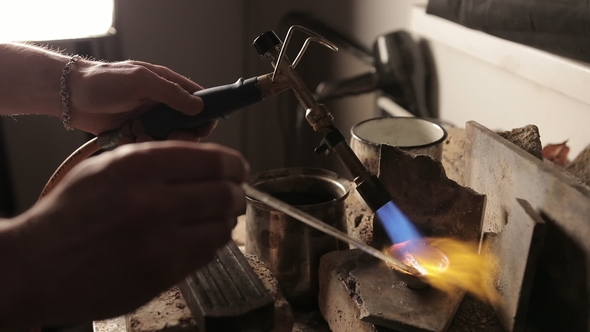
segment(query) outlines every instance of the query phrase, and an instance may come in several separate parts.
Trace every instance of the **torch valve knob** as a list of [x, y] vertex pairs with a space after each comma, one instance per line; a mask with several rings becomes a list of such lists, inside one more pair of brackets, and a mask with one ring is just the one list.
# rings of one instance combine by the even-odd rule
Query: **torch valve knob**
[[270, 57], [269, 52], [275, 50], [279, 52], [282, 46], [282, 42], [278, 36], [276, 35], [274, 31], [267, 31], [258, 36], [253, 42], [253, 45], [260, 56], [265, 59]]

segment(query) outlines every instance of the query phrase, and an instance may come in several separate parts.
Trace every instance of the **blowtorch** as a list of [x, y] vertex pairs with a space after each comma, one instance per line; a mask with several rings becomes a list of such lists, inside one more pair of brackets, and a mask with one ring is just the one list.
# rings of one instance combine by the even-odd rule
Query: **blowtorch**
[[219, 119], [227, 119], [231, 113], [250, 105], [261, 101], [283, 92], [289, 88], [289, 83], [281, 76], [274, 80], [271, 80], [272, 73], [246, 79], [241, 78], [233, 84], [223, 85], [197, 91], [192, 94], [199, 97], [203, 100], [204, 108], [199, 114], [192, 116], [177, 111], [164, 104], [157, 107], [145, 113], [138, 119], [124, 124], [121, 128], [98, 135], [98, 144], [104, 149], [116, 146], [120, 138], [124, 136], [135, 138], [144, 133], [157, 140], [165, 140], [172, 131], [192, 129], [209, 122]]
[[[104, 133], [98, 136], [98, 143], [103, 149], [115, 146], [121, 137], [126, 136], [134, 138], [141, 134], [146, 134], [156, 139], [165, 139], [169, 133], [178, 130], [190, 129], [214, 120], [228, 117], [232, 112], [278, 94], [290, 88], [306, 111], [306, 119], [316, 132], [323, 134], [324, 138], [317, 151], [334, 151], [353, 177], [358, 191], [372, 211], [376, 211], [392, 200], [390, 195], [377, 176], [368, 172], [346, 141], [341, 132], [335, 127], [332, 115], [324, 104], [319, 104], [295, 70], [296, 66], [311, 42], [316, 42], [333, 50], [337, 50], [336, 46], [316, 33], [301, 26], [291, 26], [283, 43], [273, 31], [264, 32], [254, 40], [253, 45], [263, 59], [271, 59], [275, 70], [271, 73], [247, 79], [239, 79], [236, 83], [200, 90], [193, 94], [203, 99], [204, 107], [201, 113], [194, 116], [190, 116], [163, 105], [145, 113], [137, 120], [127, 123], [117, 130]], [[309, 35], [297, 57], [291, 62], [286, 55], [286, 49], [294, 31], [300, 31]]]
[[[120, 138], [125, 137], [134, 138], [145, 133], [155, 139], [165, 139], [173, 131], [190, 129], [214, 120], [227, 117], [235, 111], [291, 89], [301, 104], [306, 110], [306, 119], [315, 131], [323, 135], [322, 142], [316, 151], [333, 151], [352, 175], [357, 190], [371, 210], [375, 212], [384, 207], [394, 206], [389, 193], [378, 177], [367, 170], [351, 148], [342, 134], [333, 123], [334, 118], [325, 105], [318, 102], [297, 73], [295, 68], [311, 42], [316, 42], [336, 52], [337, 46], [316, 33], [301, 26], [294, 25], [288, 30], [284, 44], [273, 31], [268, 31], [258, 36], [253, 43], [262, 59], [270, 59], [274, 68], [272, 73], [247, 79], [239, 79], [236, 83], [200, 90], [193, 94], [203, 99], [204, 109], [196, 116], [189, 116], [164, 105], [158, 107], [145, 113], [138, 119], [125, 124], [121, 128], [103, 133], [80, 148], [61, 164], [45, 187], [41, 196], [45, 196], [80, 159], [84, 159], [101, 149], [106, 149], [116, 146]], [[293, 62], [286, 56], [286, 49], [295, 30], [309, 35]], [[422, 283], [418, 274], [402, 263], [397, 261], [392, 256], [385, 260], [397, 267], [398, 272], [404, 274], [404, 279], [417, 279], [406, 282], [417, 287]], [[355, 240], [343, 232], [341, 235], [356, 244]], [[375, 251], [365, 250], [366, 252], [375, 256]], [[376, 254], [377, 257], [383, 260], [383, 255]], [[377, 222], [374, 227], [380, 227]], [[373, 243], [380, 246], [382, 243]]]

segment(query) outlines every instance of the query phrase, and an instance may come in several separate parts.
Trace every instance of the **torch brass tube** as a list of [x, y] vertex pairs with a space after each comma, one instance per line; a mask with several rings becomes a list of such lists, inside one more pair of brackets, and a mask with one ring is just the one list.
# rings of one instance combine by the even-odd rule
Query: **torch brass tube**
[[336, 154], [341, 161], [347, 168], [353, 177], [355, 182], [357, 185], [364, 181], [372, 175], [365, 167], [349, 145], [344, 141], [331, 148]]
[[291, 65], [287, 63], [289, 61], [284, 61], [279, 69], [282, 74], [286, 76], [291, 83], [291, 87], [293, 91], [297, 98], [305, 109], [311, 109], [318, 104], [312, 93], [309, 90], [295, 70]]
[[267, 99], [289, 89], [291, 86], [290, 82], [282, 75], [277, 75], [274, 81], [271, 80], [272, 72], [267, 74], [263, 75], [257, 77], [258, 83], [257, 87], [260, 91], [263, 99]]
[[[317, 123], [310, 123], [315, 130], [325, 134], [332, 129], [333, 125], [331, 118], [327, 122], [324, 116], [329, 115], [329, 111], [322, 107], [317, 107], [319, 104], [313, 95], [293, 67], [288, 57], [284, 55], [278, 70], [282, 79], [286, 79], [291, 84], [291, 88], [298, 100], [305, 109], [320, 112], [312, 117], [305, 116], [310, 122], [310, 118], [318, 119], [322, 118], [325, 122], [320, 125], [320, 128], [316, 127]], [[358, 184], [364, 181], [371, 175], [366, 169], [362, 163], [348, 144], [337, 144], [333, 149], [339, 158], [347, 168]], [[271, 51], [270, 55], [276, 63], [279, 54], [275, 51]]]
[[395, 258], [364, 243], [351, 237], [347, 234], [296, 208], [278, 199], [267, 193], [258, 190], [247, 184], [241, 185], [245, 191], [246, 195], [263, 203], [275, 209], [301, 221], [306, 224], [318, 230], [354, 246], [359, 249], [385, 262], [392, 267], [398, 269], [400, 273], [405, 273], [411, 276], [418, 275], [420, 272], [415, 271]]
[[[318, 103], [303, 81], [294, 69], [290, 60], [286, 55], [283, 55], [283, 58], [279, 64], [280, 67], [275, 69], [279, 74], [285, 77], [287, 81], [291, 84], [291, 88], [297, 98], [301, 104], [305, 109], [309, 109], [318, 104]], [[268, 54], [273, 60], [273, 66], [276, 66], [279, 57], [279, 53], [275, 50], [271, 50]]]

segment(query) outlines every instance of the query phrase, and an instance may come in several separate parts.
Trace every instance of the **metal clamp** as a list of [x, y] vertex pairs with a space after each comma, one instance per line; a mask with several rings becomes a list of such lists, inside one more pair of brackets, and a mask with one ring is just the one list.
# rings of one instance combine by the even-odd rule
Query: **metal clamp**
[[285, 40], [280, 50], [273, 73], [271, 80], [273, 82], [283, 59], [285, 56], [286, 50], [295, 31], [299, 31], [304, 33], [310, 36], [305, 41], [300, 50], [295, 58], [292, 63], [292, 67], [295, 68], [300, 61], [311, 42], [316, 42], [321, 45], [325, 46], [333, 51], [337, 51], [338, 47], [334, 44], [320, 35], [304, 27], [297, 25], [295, 25], [290, 27], [286, 35]]

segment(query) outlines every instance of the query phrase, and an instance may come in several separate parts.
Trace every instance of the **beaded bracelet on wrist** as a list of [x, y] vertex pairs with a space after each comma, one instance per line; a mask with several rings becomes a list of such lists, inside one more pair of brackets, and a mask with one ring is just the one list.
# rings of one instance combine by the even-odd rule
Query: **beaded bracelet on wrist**
[[62, 73], [60, 80], [60, 91], [62, 111], [62, 121], [64, 126], [66, 130], [75, 130], [71, 125], [70, 106], [70, 99], [68, 83], [68, 77], [70, 73], [72, 66], [82, 57], [76, 54], [77, 55], [73, 55], [63, 68]]

